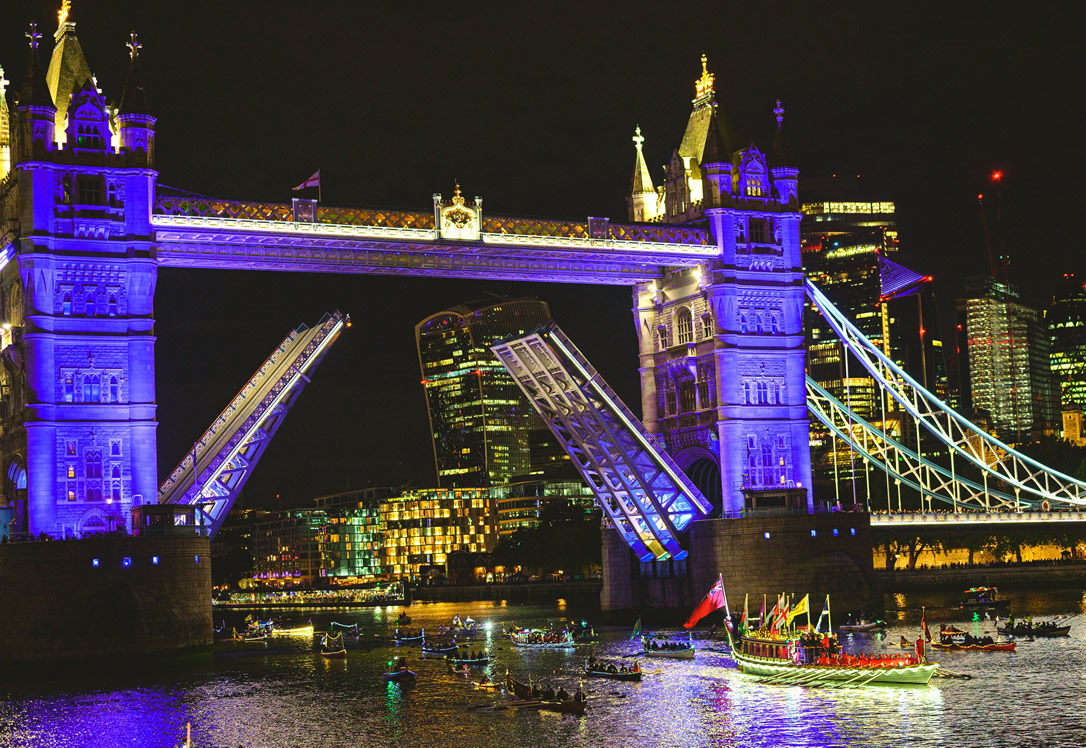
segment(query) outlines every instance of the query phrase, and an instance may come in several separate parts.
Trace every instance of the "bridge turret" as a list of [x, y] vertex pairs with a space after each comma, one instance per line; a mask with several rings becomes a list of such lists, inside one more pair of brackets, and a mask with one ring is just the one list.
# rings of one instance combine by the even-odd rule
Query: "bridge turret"
[[789, 203], [798, 198], [798, 179], [799, 171], [788, 152], [782, 126], [784, 111], [778, 98], [774, 112], [777, 124], [777, 129], [769, 157], [770, 173], [775, 190], [782, 202]]
[[137, 34], [132, 31], [128, 45], [131, 59], [126, 83], [119, 108], [118, 120], [120, 131], [120, 143], [122, 151], [130, 154], [138, 161], [144, 159], [147, 166], [154, 166], [154, 139], [156, 118], [150, 114], [150, 107], [144, 83], [138, 64], [139, 53], [142, 46], [138, 41]]
[[56, 107], [54, 118], [57, 144], [59, 148], [64, 148], [68, 141], [68, 110], [72, 95], [78, 92], [88, 81], [97, 90], [90, 68], [75, 32], [75, 24], [71, 19], [71, 0], [63, 0], [58, 16], [58, 27], [53, 36], [54, 46], [49, 62], [46, 78], [49, 92]]
[[26, 35], [29, 40], [30, 52], [26, 73], [17, 98], [14, 130], [15, 134], [13, 165], [34, 159], [54, 149], [56, 108], [48, 88], [44, 70], [38, 54], [38, 45], [41, 35], [37, 28], [37, 24], [32, 22]]
[[633, 138], [636, 150], [635, 165], [629, 195], [627, 196], [629, 221], [646, 222], [653, 221], [659, 213], [658, 195], [652, 183], [651, 176], [642, 151], [644, 139], [641, 133], [640, 126], [637, 126]]

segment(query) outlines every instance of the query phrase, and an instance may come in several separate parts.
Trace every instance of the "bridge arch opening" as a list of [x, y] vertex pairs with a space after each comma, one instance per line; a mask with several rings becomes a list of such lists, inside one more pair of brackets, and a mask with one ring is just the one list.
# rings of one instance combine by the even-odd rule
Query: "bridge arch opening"
[[713, 516], [718, 515], [722, 504], [722, 480], [719, 466], [709, 450], [699, 448], [686, 450], [679, 455], [678, 463], [686, 475], [695, 486], [714, 507]]

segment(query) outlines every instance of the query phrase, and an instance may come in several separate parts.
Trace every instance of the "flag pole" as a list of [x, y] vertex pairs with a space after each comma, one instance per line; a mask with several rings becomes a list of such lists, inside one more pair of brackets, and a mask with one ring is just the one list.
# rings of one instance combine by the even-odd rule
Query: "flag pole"
[[322, 188], [320, 174], [320, 168], [318, 168], [318, 203], [322, 202]]
[[833, 632], [832, 625], [832, 614], [830, 606], [830, 597], [827, 593], [826, 600], [826, 604], [828, 625], [828, 629], [831, 636]]

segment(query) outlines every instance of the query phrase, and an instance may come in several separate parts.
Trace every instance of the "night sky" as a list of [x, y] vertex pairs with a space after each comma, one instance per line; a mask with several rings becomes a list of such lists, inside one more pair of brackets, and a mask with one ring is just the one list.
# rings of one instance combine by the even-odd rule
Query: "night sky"
[[[639, 123], [654, 181], [682, 136], [703, 51], [716, 78], [717, 99], [745, 138], [770, 149], [775, 99], [782, 98], [791, 153], [804, 176], [860, 175], [872, 198], [896, 201], [902, 250], [896, 260], [934, 277], [942, 300], [959, 293], [961, 276], [987, 269], [977, 193], [995, 195], [987, 175], [1003, 169], [1003, 218], [1013, 274], [1030, 302], [1043, 304], [1058, 273], [1086, 273], [1079, 216], [1084, 153], [1078, 110], [1085, 81], [1076, 21], [1040, 3], [911, 3], [889, 8], [867, 3], [415, 3], [295, 2], [73, 2], [71, 20], [107, 100], [119, 99], [125, 80], [128, 31], [136, 29], [144, 46], [141, 63], [157, 122], [159, 183], [208, 196], [288, 202], [293, 186], [321, 168], [325, 204], [430, 210], [432, 192], [451, 193], [455, 179], [492, 214], [577, 218], [593, 215], [624, 222], [634, 151], [630, 138]], [[246, 506], [300, 505], [317, 495], [368, 485], [435, 485], [434, 467], [413, 331], [418, 320], [449, 305], [493, 295], [535, 295], [550, 302], [553, 316], [636, 413], [640, 405], [629, 288], [358, 276], [161, 269], [156, 301], [160, 477], [165, 476], [289, 330], [338, 306], [356, 321], [329, 353], [245, 488]], [[49, 54], [59, 2], [5, 2], [0, 64], [18, 89], [26, 62], [25, 22], [39, 21]]]

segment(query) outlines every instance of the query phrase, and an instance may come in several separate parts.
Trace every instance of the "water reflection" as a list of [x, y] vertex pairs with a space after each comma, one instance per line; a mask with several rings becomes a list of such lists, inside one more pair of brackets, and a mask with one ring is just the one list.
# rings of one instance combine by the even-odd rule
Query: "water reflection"
[[[1086, 698], [1086, 622], [1073, 618], [1071, 638], [1021, 643], [1016, 654], [940, 652], [937, 657], [948, 670], [972, 674], [972, 680], [935, 679], [929, 687], [815, 688], [764, 684], [739, 673], [717, 643], [702, 642], [695, 661], [642, 659], [642, 683], [588, 680], [589, 714], [583, 718], [505, 708], [500, 696], [471, 690], [468, 681], [484, 674], [501, 681], [507, 668], [517, 676], [576, 690], [578, 669], [589, 651], [628, 664], [640, 646], [627, 638], [629, 627], [603, 629], [599, 645], [574, 651], [517, 649], [498, 633], [472, 641], [470, 647], [487, 651], [494, 663], [467, 678], [453, 674], [442, 660], [421, 657], [418, 647], [376, 646], [373, 637], [391, 633], [398, 608], [290, 614], [304, 622], [310, 615], [318, 631], [333, 621], [360, 624], [360, 637], [346, 637], [347, 660], [322, 659], [311, 643], [293, 639], [258, 653], [242, 652], [186, 669], [177, 668], [106, 682], [94, 676], [27, 683], [0, 683], [0, 747], [112, 745], [174, 746], [190, 721], [197, 746], [492, 745], [498, 735], [503, 746], [571, 745], [690, 746], [710, 744], [755, 746], [890, 745], [981, 745], [1047, 741], [1054, 744], [1081, 744], [1086, 728], [1081, 706]], [[598, 612], [569, 600], [564, 612], [556, 604], [446, 603], [411, 607], [412, 627], [436, 631], [456, 614], [484, 623], [541, 626], [564, 619], [598, 621]], [[951, 623], [981, 636], [994, 630], [992, 621], [972, 621], [952, 608], [956, 595], [910, 594], [890, 598], [900, 608], [884, 638], [853, 637], [850, 645], [857, 651], [892, 655], [901, 636], [914, 640], [919, 630], [919, 607], [928, 605], [928, 624]], [[1015, 598], [1015, 608], [1038, 616], [1086, 611], [1086, 594], [1077, 589], [1051, 592], [1028, 591]], [[391, 656], [403, 654], [420, 677], [415, 687], [386, 684], [381, 677]]]

